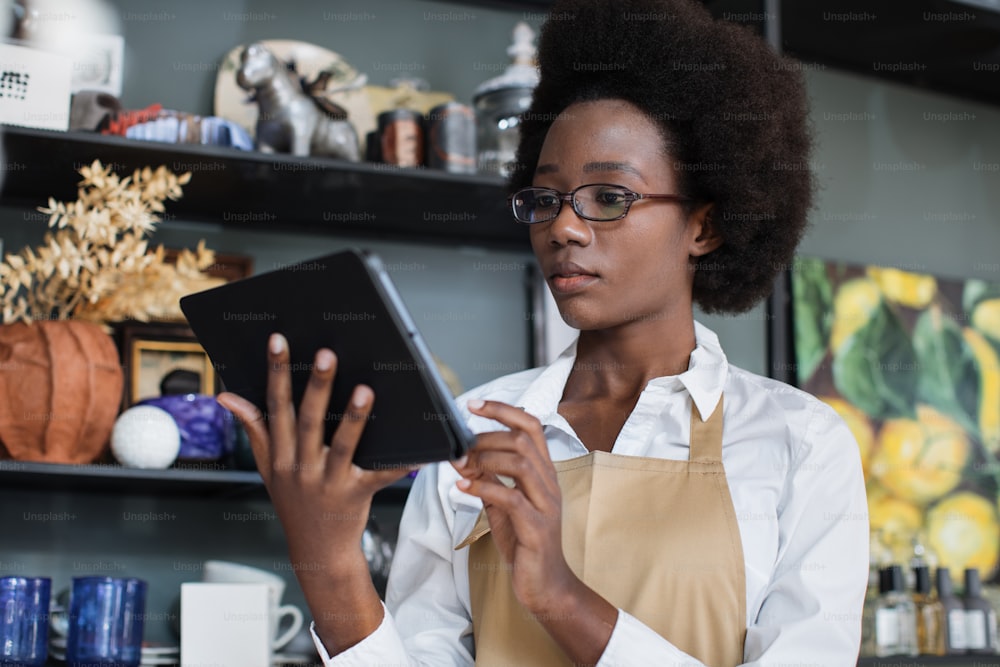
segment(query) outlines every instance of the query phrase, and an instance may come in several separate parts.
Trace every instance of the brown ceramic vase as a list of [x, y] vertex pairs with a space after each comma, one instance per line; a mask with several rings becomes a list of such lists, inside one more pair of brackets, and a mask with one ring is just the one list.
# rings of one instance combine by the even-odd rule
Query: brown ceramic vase
[[100, 457], [105, 450], [121, 404], [123, 374], [115, 342], [98, 325], [83, 321], [57, 320], [0, 325], [0, 458], [57, 463], [89, 463]]

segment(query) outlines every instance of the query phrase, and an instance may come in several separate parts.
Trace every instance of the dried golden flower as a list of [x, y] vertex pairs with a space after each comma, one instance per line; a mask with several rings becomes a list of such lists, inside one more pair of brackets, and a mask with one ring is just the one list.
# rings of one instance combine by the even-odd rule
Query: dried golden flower
[[45, 319], [81, 319], [103, 324], [117, 320], [183, 319], [178, 300], [183, 295], [220, 284], [222, 280], [201, 272], [214, 262], [214, 255], [201, 241], [195, 251], [183, 250], [175, 264], [165, 263], [162, 247], [149, 251], [147, 237], [156, 227], [166, 199], [176, 200], [182, 196], [182, 186], [190, 181], [190, 172], [178, 176], [162, 165], [155, 170], [147, 167], [123, 179], [96, 161], [78, 170], [84, 179], [78, 184], [78, 199], [70, 204], [49, 199], [48, 206], [37, 209], [49, 215], [47, 232], [41, 245], [34, 249], [26, 247], [17, 254], [8, 254], [0, 266], [0, 314], [4, 323]]

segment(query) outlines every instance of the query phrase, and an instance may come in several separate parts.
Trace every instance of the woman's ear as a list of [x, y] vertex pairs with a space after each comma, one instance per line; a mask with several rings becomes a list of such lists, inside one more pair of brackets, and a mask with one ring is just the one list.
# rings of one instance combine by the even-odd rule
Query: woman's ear
[[713, 251], [722, 245], [723, 240], [714, 223], [714, 204], [709, 203], [695, 210], [689, 218], [693, 234], [690, 249], [690, 255], [695, 257], [705, 255]]

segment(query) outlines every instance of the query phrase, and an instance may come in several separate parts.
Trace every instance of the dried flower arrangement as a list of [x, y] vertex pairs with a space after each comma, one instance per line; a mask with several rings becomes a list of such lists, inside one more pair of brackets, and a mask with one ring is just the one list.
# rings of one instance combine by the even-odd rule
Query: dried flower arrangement
[[0, 305], [3, 323], [51, 319], [87, 320], [103, 325], [117, 320], [183, 320], [178, 299], [184, 295], [220, 284], [224, 281], [201, 272], [215, 261], [214, 255], [201, 241], [195, 251], [183, 250], [174, 265], [165, 262], [163, 246], [149, 251], [147, 236], [155, 229], [167, 199], [176, 200], [182, 195], [182, 186], [190, 181], [190, 172], [177, 176], [165, 167], [137, 169], [132, 176], [121, 178], [98, 161], [78, 169], [83, 179], [78, 185], [78, 199], [70, 204], [49, 199], [48, 206], [37, 209], [49, 215], [48, 226], [56, 232], [47, 231], [43, 243], [34, 250], [28, 246], [16, 254], [8, 254], [0, 266]]

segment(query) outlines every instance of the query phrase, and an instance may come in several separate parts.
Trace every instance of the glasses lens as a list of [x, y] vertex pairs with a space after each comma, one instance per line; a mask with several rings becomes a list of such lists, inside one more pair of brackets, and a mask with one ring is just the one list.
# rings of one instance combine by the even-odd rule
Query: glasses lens
[[558, 194], [554, 191], [541, 188], [526, 188], [516, 193], [512, 199], [512, 207], [515, 218], [524, 223], [536, 223], [543, 222], [553, 219], [558, 215], [561, 204]]
[[576, 191], [574, 198], [575, 208], [583, 217], [594, 220], [614, 220], [624, 216], [632, 200], [631, 192], [621, 187], [597, 184], [582, 187]]

